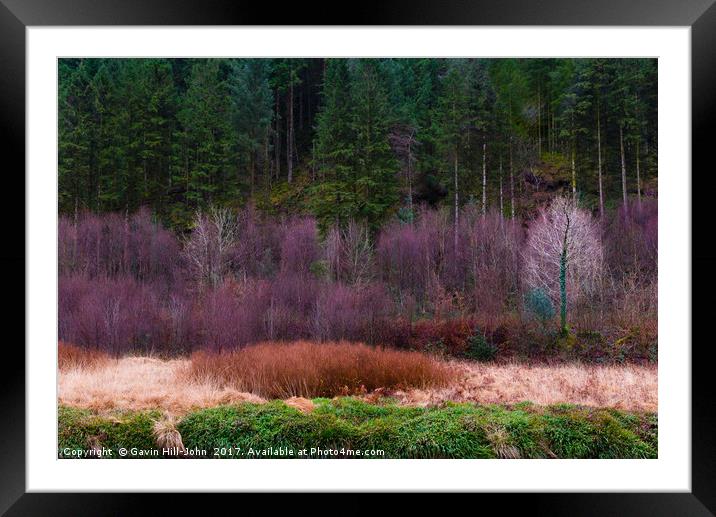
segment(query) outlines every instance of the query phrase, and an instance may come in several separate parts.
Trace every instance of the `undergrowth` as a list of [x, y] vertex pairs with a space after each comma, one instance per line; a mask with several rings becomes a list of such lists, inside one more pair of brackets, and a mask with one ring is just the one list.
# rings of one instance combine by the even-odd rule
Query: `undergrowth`
[[[336, 451], [381, 449], [383, 458], [657, 458], [657, 422], [655, 414], [633, 413], [609, 409], [597, 409], [562, 404], [543, 408], [526, 402], [509, 407], [493, 405], [481, 406], [468, 403], [448, 403], [439, 407], [422, 408], [397, 405], [390, 401], [380, 405], [370, 404], [356, 398], [344, 397], [333, 399], [314, 399], [315, 410], [305, 413], [278, 400], [263, 404], [244, 403], [231, 406], [220, 406], [190, 413], [176, 424], [185, 448], [197, 451], [200, 457], [253, 457], [247, 451], [271, 451], [265, 457], [291, 457], [286, 452], [316, 448]], [[153, 422], [161, 416], [156, 412], [119, 413], [102, 416], [69, 407], [59, 407], [59, 456], [66, 457], [67, 449], [85, 449], [94, 447], [156, 449], [152, 432]], [[321, 457], [327, 454], [316, 452], [302, 457]]]

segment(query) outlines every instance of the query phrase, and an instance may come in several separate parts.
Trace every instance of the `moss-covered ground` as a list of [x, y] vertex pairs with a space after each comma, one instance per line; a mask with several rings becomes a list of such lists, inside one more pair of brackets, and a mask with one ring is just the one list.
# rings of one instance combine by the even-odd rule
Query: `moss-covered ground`
[[[198, 410], [185, 415], [174, 424], [182, 439], [186, 457], [259, 458], [356, 457], [381, 458], [655, 458], [657, 454], [657, 415], [561, 404], [542, 408], [527, 402], [508, 407], [493, 405], [481, 406], [468, 403], [449, 403], [439, 407], [422, 408], [397, 405], [389, 400], [379, 404], [371, 404], [355, 398], [345, 397], [333, 399], [314, 399], [315, 410], [305, 413], [280, 401], [258, 404], [249, 403]], [[125, 457], [168, 457], [177, 452], [158, 449], [154, 425], [163, 416], [158, 412], [119, 412], [99, 415], [87, 410], [61, 406], [59, 410], [59, 457], [94, 457], [92, 451], [102, 451], [105, 458], [120, 458], [119, 449], [125, 449]]]

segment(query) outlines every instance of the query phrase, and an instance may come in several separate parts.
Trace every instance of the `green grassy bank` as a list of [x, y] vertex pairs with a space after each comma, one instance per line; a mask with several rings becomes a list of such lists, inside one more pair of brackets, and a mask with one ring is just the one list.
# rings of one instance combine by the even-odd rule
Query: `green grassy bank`
[[[389, 403], [375, 405], [351, 398], [314, 399], [316, 407], [311, 413], [303, 413], [279, 401], [262, 404], [244, 404], [199, 410], [189, 414], [168, 427], [179, 432], [185, 450], [179, 457], [276, 458], [336, 457], [359, 458], [655, 458], [657, 454], [657, 415], [563, 405], [540, 407], [527, 402], [509, 407], [492, 405], [452, 404], [430, 408], [405, 407]], [[103, 457], [108, 458], [167, 457], [177, 453], [155, 433], [155, 423], [162, 420], [161, 412], [119, 412], [109, 415], [68, 407], [59, 407], [59, 457]], [[127, 451], [121, 456], [120, 449]]]

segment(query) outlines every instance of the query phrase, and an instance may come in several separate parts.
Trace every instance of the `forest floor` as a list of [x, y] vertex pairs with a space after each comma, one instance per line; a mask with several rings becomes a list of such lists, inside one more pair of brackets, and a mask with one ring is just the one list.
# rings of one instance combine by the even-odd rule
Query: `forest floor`
[[[657, 412], [657, 367], [633, 365], [591, 365], [578, 363], [549, 365], [497, 364], [451, 361], [457, 372], [454, 381], [442, 388], [383, 391], [361, 395], [368, 402], [375, 403], [385, 396], [400, 405], [430, 407], [452, 402], [511, 405], [526, 401], [542, 406], [565, 403], [594, 407], [608, 407], [622, 410]], [[261, 397], [225, 386], [191, 380], [186, 374], [190, 361], [186, 359], [164, 360], [146, 357], [126, 357], [113, 360], [93, 368], [73, 368], [60, 370], [58, 404], [101, 412], [117, 410], [160, 410], [173, 415], [182, 415], [198, 409], [243, 402], [266, 403]], [[312, 403], [303, 398], [304, 410], [310, 410]]]

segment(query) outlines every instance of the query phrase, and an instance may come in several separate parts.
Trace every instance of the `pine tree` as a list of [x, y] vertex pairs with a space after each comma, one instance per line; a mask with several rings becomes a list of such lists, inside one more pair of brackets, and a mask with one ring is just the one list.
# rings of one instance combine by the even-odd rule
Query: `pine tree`
[[90, 83], [94, 74], [92, 60], [81, 59], [77, 61], [62, 60], [59, 67], [59, 144], [58, 179], [60, 208], [70, 212], [75, 212], [80, 208], [97, 208], [94, 203], [96, 188], [93, 168], [94, 158], [94, 134], [95, 130]]
[[270, 69], [270, 61], [263, 59], [231, 60], [228, 83], [231, 100], [231, 118], [236, 137], [235, 147], [237, 156], [237, 188], [243, 185], [242, 173], [248, 171], [250, 195], [255, 191], [257, 170], [261, 166], [267, 167], [268, 145], [269, 134], [273, 115], [273, 95], [269, 85]]
[[[272, 82], [278, 93], [283, 93], [285, 96], [286, 110], [286, 129], [285, 134], [287, 174], [287, 180], [290, 184], [293, 180], [293, 171], [295, 162], [297, 158], [295, 130], [295, 107], [296, 87], [301, 84], [301, 72], [306, 66], [305, 60], [293, 58], [276, 59], [273, 68], [274, 76]], [[277, 110], [278, 108], [278, 97], [277, 99]]]
[[[178, 115], [179, 119], [183, 126], [183, 155], [184, 161], [183, 176], [174, 179], [184, 182], [184, 192], [185, 208], [189, 210], [219, 201], [236, 194], [236, 189], [231, 187], [228, 178], [231, 142], [233, 138], [230, 122], [230, 105], [227, 86], [221, 77], [220, 61], [214, 59], [198, 60], [192, 67], [187, 91], [182, 100], [182, 107]], [[187, 217], [187, 213], [179, 213], [179, 217]]]
[[375, 60], [362, 59], [357, 62], [351, 87], [351, 102], [352, 106], [351, 129], [355, 139], [355, 149], [352, 187], [356, 202], [355, 211], [358, 219], [366, 221], [374, 230], [384, 221], [398, 200], [396, 176], [398, 166], [390, 147], [388, 136], [390, 117], [388, 98]]
[[346, 222], [353, 215], [352, 210], [355, 200], [354, 192], [349, 188], [353, 167], [355, 150], [354, 145], [354, 136], [350, 122], [351, 113], [350, 80], [346, 59], [327, 59], [323, 91], [323, 104], [317, 117], [316, 140], [316, 156], [319, 182], [314, 186], [311, 197], [311, 207], [324, 229], [334, 223], [339, 225]]
[[448, 65], [447, 71], [442, 80], [441, 91], [434, 114], [434, 129], [439, 148], [445, 160], [445, 164], [452, 169], [452, 191], [454, 226], [454, 247], [457, 248], [458, 240], [459, 211], [460, 199], [460, 160], [467, 142], [467, 138], [472, 119], [469, 102], [469, 87], [466, 71], [466, 62], [462, 60], [452, 60]]

